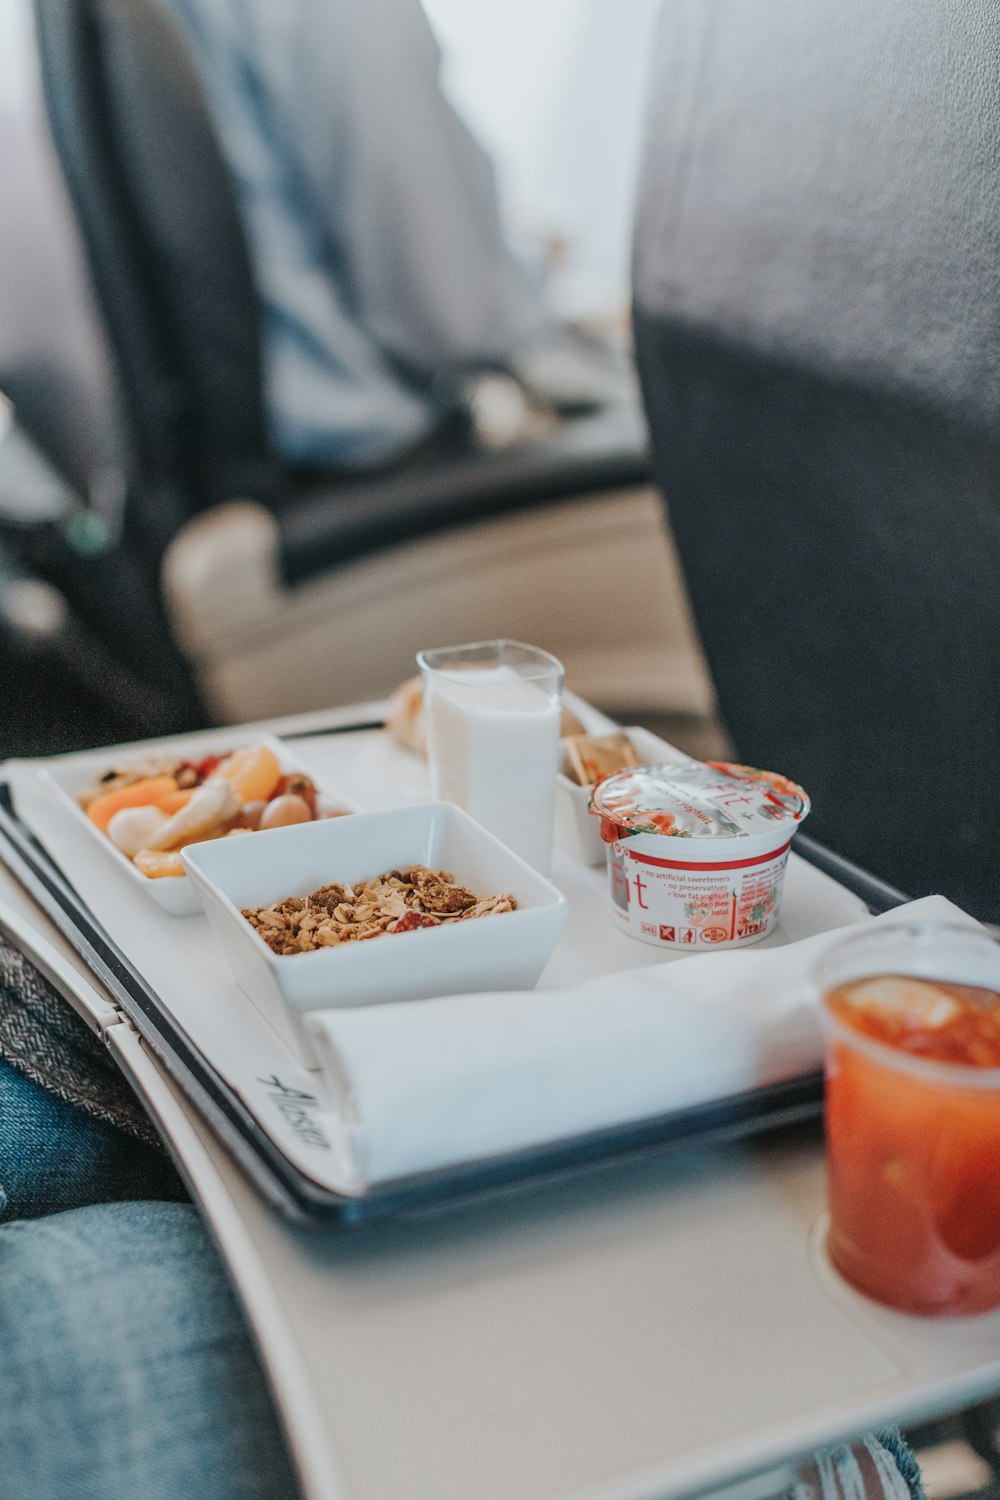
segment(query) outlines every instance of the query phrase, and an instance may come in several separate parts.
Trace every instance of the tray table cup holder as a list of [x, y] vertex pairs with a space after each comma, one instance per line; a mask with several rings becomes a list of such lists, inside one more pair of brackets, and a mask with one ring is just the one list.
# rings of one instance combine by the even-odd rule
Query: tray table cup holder
[[[290, 826], [236, 839], [192, 845], [182, 853], [184, 865], [240, 987], [307, 1069], [322, 1066], [303, 1020], [309, 1012], [378, 1003], [408, 1001], [462, 993], [532, 989], [563, 932], [569, 904], [555, 887], [453, 803], [428, 804]], [[416, 864], [449, 871], [478, 896], [510, 893], [518, 902], [515, 911], [293, 955], [276, 956], [242, 914], [243, 909], [270, 905], [290, 896], [304, 896], [331, 882], [352, 884]]]
[[[564, 740], [560, 747], [560, 767], [557, 778], [555, 824], [555, 841], [560, 848], [585, 865], [597, 867], [605, 864], [607, 847], [600, 837], [599, 820], [589, 813], [589, 801], [593, 786], [582, 786], [567, 774], [567, 748]], [[689, 762], [691, 758], [651, 732], [638, 726], [629, 726], [622, 731], [634, 747], [643, 764]]]
[[40, 781], [77, 824], [85, 829], [105, 858], [112, 860], [132, 885], [172, 917], [200, 916], [203, 906], [189, 878], [179, 877], [148, 879], [88, 818], [76, 799], [91, 788], [101, 774], [119, 759], [123, 765], [157, 754], [161, 748], [180, 759], [199, 761], [208, 755], [232, 753], [251, 746], [263, 746], [274, 752], [283, 774], [305, 774], [313, 780], [322, 806], [339, 808], [353, 814], [359, 809], [356, 801], [314, 773], [295, 748], [258, 729], [239, 726], [207, 736], [170, 740], [166, 746], [131, 747], [127, 755], [107, 749], [80, 756], [66, 757], [65, 763], [54, 761], [37, 773]]

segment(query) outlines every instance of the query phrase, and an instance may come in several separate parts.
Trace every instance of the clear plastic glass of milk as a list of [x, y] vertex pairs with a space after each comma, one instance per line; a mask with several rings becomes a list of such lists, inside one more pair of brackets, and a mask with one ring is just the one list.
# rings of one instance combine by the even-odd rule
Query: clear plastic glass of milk
[[540, 872], [547, 873], [550, 866], [564, 668], [556, 658], [537, 648], [507, 640], [496, 640], [418, 653], [417, 659], [423, 680], [429, 757], [433, 798], [455, 802]]

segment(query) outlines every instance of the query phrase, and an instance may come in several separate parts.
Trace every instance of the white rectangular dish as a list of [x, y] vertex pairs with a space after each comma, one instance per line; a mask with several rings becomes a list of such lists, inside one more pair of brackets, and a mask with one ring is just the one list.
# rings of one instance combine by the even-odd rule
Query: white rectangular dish
[[[560, 848], [585, 865], [603, 867], [605, 860], [605, 846], [600, 837], [599, 820], [587, 811], [593, 786], [581, 786], [567, 774], [567, 752], [564, 740], [561, 746], [560, 770], [557, 779], [555, 822], [555, 839]], [[690, 760], [688, 756], [651, 732], [639, 726], [628, 726], [623, 731], [645, 764], [670, 763]]]
[[[565, 927], [569, 905], [557, 889], [459, 808], [449, 803], [428, 803], [395, 810], [303, 824], [267, 832], [254, 839], [218, 840], [188, 847], [182, 859], [240, 987], [308, 1069], [321, 1065], [303, 1021], [309, 1011], [479, 991], [532, 989]], [[314, 951], [277, 956], [241, 912], [307, 894], [331, 882], [349, 885], [415, 865], [447, 870], [478, 896], [511, 894], [517, 902], [516, 910], [400, 935], [391, 934]]]
[[201, 760], [210, 755], [224, 754], [253, 745], [264, 745], [274, 753], [284, 774], [303, 773], [313, 778], [323, 803], [357, 812], [358, 802], [320, 778], [297, 752], [293, 752], [285, 743], [248, 725], [216, 732], [173, 738], [156, 746], [110, 747], [52, 760], [39, 772], [39, 779], [63, 811], [85, 830], [92, 844], [117, 866], [129, 883], [171, 916], [193, 916], [201, 913], [201, 903], [189, 879], [183, 876], [149, 879], [112, 843], [111, 839], [91, 822], [77, 800], [111, 767], [121, 768], [163, 750], [180, 759]]

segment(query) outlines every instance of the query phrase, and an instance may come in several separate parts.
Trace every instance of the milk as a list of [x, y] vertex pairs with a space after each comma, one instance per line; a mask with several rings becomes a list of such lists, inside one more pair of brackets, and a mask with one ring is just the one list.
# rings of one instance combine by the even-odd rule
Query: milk
[[541, 873], [549, 871], [560, 726], [560, 703], [549, 687], [525, 680], [509, 665], [440, 672], [424, 684], [433, 797], [455, 802]]

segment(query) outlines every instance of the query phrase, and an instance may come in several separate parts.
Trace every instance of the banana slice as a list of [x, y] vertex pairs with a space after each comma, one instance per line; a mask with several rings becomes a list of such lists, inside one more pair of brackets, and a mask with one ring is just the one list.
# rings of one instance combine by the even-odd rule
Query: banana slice
[[239, 796], [228, 781], [220, 776], [212, 776], [200, 787], [196, 789], [189, 802], [168, 820], [144, 847], [150, 850], [163, 851], [174, 849], [185, 843], [195, 841], [211, 830], [226, 824], [236, 816], [242, 805]]
[[122, 809], [109, 820], [106, 832], [113, 844], [131, 859], [142, 849], [146, 849], [168, 821], [167, 815], [153, 805]]

